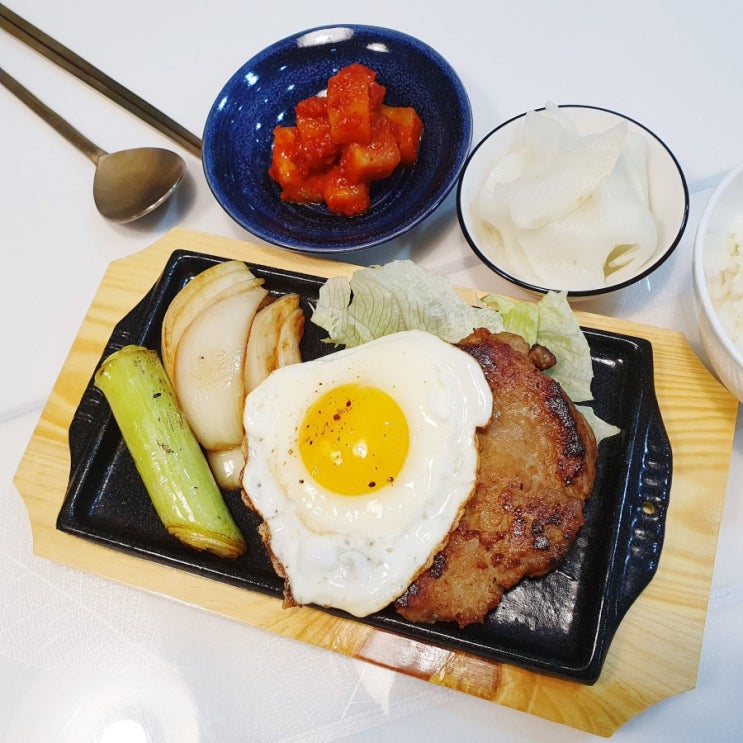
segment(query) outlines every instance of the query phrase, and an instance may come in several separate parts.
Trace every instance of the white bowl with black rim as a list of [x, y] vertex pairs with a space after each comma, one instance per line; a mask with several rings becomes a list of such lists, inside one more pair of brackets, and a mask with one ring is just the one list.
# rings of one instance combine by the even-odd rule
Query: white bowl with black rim
[[649, 206], [657, 227], [658, 240], [654, 252], [633, 274], [616, 277], [608, 276], [594, 285], [577, 287], [563, 284], [557, 278], [554, 282], [535, 280], [533, 272], [527, 272], [509, 257], [493, 236], [492, 228], [482, 218], [478, 205], [481, 189], [496, 163], [520, 147], [523, 139], [526, 112], [512, 118], [495, 128], [480, 141], [469, 155], [458, 181], [457, 196], [457, 210], [459, 222], [467, 242], [482, 261], [503, 278], [529, 292], [543, 294], [549, 291], [566, 291], [571, 299], [594, 297], [619, 290], [647, 277], [669, 258], [680, 241], [687, 223], [689, 207], [689, 196], [685, 176], [676, 158], [666, 144], [648, 128], [627, 116], [604, 108], [582, 105], [567, 105], [558, 107], [583, 136], [607, 131], [621, 121], [626, 122], [628, 130], [640, 134], [645, 142], [645, 150]]

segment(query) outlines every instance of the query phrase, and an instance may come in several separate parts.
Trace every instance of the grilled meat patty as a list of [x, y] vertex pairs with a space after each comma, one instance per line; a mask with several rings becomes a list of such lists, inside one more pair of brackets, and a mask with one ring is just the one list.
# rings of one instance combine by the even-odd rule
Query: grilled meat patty
[[396, 611], [412, 622], [454, 621], [461, 627], [484, 621], [486, 615], [500, 603], [504, 591], [516, 585], [522, 578], [541, 576], [559, 566], [583, 523], [583, 503], [592, 492], [596, 469], [597, 447], [591, 428], [560, 386], [541, 370], [555, 362], [548, 350], [540, 347], [530, 349], [521, 337], [506, 333], [494, 334], [480, 328], [457, 344], [481, 364], [494, 396], [492, 421], [478, 432], [480, 459], [477, 486], [458, 525], [427, 571], [421, 574], [395, 603]]

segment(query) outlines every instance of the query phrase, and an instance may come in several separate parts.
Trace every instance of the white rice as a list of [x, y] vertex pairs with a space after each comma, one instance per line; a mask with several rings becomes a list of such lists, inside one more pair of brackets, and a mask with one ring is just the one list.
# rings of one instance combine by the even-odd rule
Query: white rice
[[727, 240], [727, 250], [721, 261], [720, 270], [718, 277], [719, 281], [710, 287], [712, 301], [718, 313], [719, 318], [723, 327], [737, 348], [743, 353], [743, 215], [739, 215], [733, 222]]

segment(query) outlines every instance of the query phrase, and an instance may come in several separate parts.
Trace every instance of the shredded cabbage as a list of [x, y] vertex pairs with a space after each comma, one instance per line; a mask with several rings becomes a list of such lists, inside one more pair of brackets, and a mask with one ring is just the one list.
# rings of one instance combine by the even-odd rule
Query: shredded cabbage
[[313, 311], [311, 321], [328, 332], [328, 342], [351, 347], [394, 332], [412, 329], [426, 330], [451, 343], [459, 341], [478, 327], [484, 327], [493, 332], [501, 332], [504, 328], [502, 316], [493, 309], [472, 307], [459, 296], [446, 278], [438, 276], [408, 260], [399, 260], [382, 265], [356, 270], [350, 280], [344, 277], [331, 278], [320, 289], [318, 302]]
[[506, 330], [522, 336], [531, 345], [538, 343], [548, 348], [556, 356], [557, 364], [546, 372], [559, 382], [570, 398], [576, 402], [586, 402], [592, 400], [591, 384], [593, 379], [593, 369], [588, 343], [567, 300], [567, 292], [548, 292], [538, 303], [518, 302], [492, 294], [482, 297], [483, 303], [501, 312]]
[[609, 423], [598, 417], [592, 407], [585, 405], [576, 405], [576, 407], [586, 420], [592, 429], [598, 445], [603, 439], [611, 437], [621, 432], [621, 429]]
[[537, 343], [546, 347], [554, 354], [557, 360], [555, 366], [545, 372], [558, 382], [573, 401], [583, 405], [576, 405], [593, 430], [597, 443], [620, 432], [619, 428], [599, 418], [587, 403], [593, 400], [591, 388], [593, 377], [593, 367], [588, 343], [568, 302], [566, 292], [548, 292], [538, 303], [518, 302], [501, 296], [490, 294], [482, 298], [483, 303], [500, 311], [504, 321], [505, 330], [521, 335], [530, 344]]

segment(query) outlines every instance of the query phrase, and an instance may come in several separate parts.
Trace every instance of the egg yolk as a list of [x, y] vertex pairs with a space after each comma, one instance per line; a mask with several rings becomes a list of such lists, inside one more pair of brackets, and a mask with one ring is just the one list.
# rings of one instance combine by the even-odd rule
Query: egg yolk
[[305, 466], [317, 483], [336, 494], [354, 496], [375, 491], [394, 481], [403, 466], [409, 447], [409, 431], [405, 416], [393, 398], [379, 389], [355, 384], [348, 384], [333, 388], [317, 399], [307, 412], [301, 425], [299, 443], [300, 454]]

